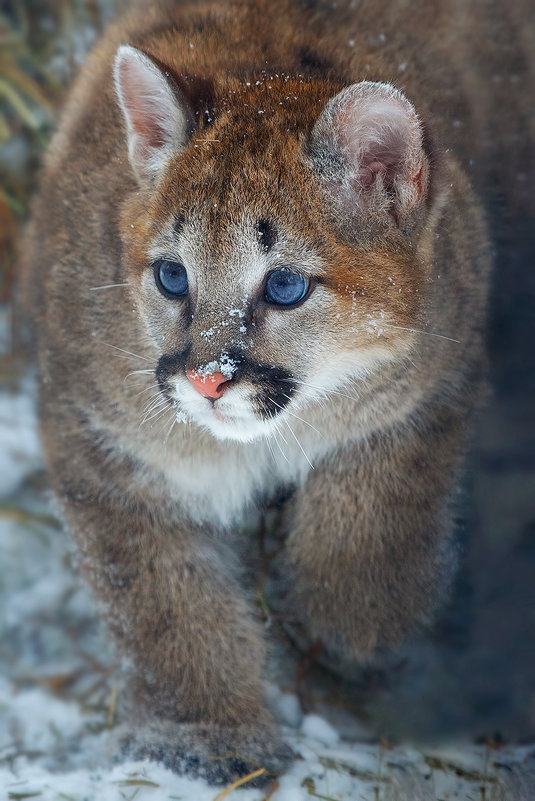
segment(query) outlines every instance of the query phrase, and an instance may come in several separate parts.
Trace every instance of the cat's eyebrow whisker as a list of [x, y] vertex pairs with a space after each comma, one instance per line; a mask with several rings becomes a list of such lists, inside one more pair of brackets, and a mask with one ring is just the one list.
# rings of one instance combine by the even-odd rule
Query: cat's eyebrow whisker
[[107, 346], [128, 355], [129, 356], [137, 358], [149, 362], [153, 361], [146, 357], [129, 351], [119, 347], [106, 342], [101, 341], [100, 344]]
[[398, 326], [384, 323], [380, 323], [382, 327], [388, 327], [400, 330], [408, 331], [414, 333], [422, 334], [434, 337], [452, 342], [457, 344], [461, 344], [461, 341], [450, 337], [432, 332], [416, 329], [405, 327]]
[[121, 283], [104, 285], [100, 286], [92, 287], [89, 288], [89, 291], [95, 291], [107, 289], [117, 287], [123, 287], [131, 285], [127, 282], [128, 283]]
[[288, 421], [286, 420], [283, 421], [289, 430], [296, 442], [304, 456], [306, 460], [312, 469], [314, 469], [314, 466], [307, 455], [299, 440], [292, 429]]

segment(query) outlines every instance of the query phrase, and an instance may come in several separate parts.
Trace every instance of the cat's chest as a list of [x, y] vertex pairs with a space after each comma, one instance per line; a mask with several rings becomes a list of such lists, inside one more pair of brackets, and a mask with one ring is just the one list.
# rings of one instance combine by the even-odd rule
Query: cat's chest
[[195, 441], [184, 441], [172, 449], [150, 448], [147, 454], [148, 462], [165, 476], [168, 492], [180, 503], [187, 515], [196, 521], [226, 528], [241, 521], [251, 508], [260, 502], [274, 497], [281, 488], [289, 486], [302, 486], [315, 461], [321, 456], [310, 443], [287, 439], [269, 442], [263, 441], [238, 446], [234, 443], [210, 449], [195, 446]]

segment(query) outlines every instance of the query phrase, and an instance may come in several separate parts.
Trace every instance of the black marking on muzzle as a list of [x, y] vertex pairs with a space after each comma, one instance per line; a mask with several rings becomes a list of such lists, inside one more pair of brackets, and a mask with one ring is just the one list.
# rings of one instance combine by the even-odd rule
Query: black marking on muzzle
[[171, 393], [171, 386], [170, 379], [174, 376], [185, 373], [187, 360], [190, 352], [190, 347], [174, 354], [164, 355], [159, 358], [155, 372], [156, 380], [162, 393], [170, 400], [172, 400]]
[[259, 416], [265, 419], [276, 417], [287, 405], [296, 389], [296, 385], [291, 372], [279, 366], [255, 362], [241, 352], [231, 350], [228, 354], [229, 359], [236, 365], [233, 381], [245, 380], [250, 382], [256, 390], [256, 394], [252, 401]]
[[[225, 353], [225, 361], [234, 365], [234, 371], [232, 378], [232, 383], [238, 383], [243, 380], [248, 382], [256, 389], [252, 402], [259, 416], [264, 419], [269, 419], [277, 416], [289, 403], [297, 385], [291, 372], [281, 367], [257, 362], [249, 358], [237, 349], [231, 349]], [[161, 391], [168, 399], [172, 401], [172, 390], [171, 379], [177, 375], [185, 375], [192, 350], [188, 347], [182, 351], [160, 357], [155, 373]], [[195, 364], [194, 369], [200, 366]]]

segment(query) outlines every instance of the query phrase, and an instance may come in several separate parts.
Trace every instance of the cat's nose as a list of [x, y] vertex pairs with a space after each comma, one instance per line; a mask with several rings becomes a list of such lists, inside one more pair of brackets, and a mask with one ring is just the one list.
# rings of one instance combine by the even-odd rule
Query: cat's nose
[[186, 373], [188, 379], [197, 392], [204, 397], [216, 399], [222, 396], [230, 381], [227, 376], [219, 372], [211, 373], [201, 373], [194, 370], [187, 370]]

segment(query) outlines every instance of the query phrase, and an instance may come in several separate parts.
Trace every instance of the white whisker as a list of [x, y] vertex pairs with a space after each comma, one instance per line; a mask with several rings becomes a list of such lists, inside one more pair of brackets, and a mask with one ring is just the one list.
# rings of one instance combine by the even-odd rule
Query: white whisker
[[119, 287], [129, 286], [129, 283], [119, 283], [115, 284], [111, 284], [93, 287], [89, 287], [89, 291], [96, 291], [110, 288]]
[[404, 327], [384, 323], [380, 322], [383, 327], [388, 327], [401, 330], [409, 331], [409, 332], [422, 334], [438, 338], [459, 344], [462, 344], [459, 340], [443, 335], [435, 333], [422, 330]]
[[283, 457], [288, 464], [289, 460], [287, 456], [284, 452], [280, 443], [277, 435], [279, 435], [288, 446], [288, 444], [279, 428], [275, 427], [273, 430], [274, 440], [278, 447]]
[[[166, 414], [162, 414], [160, 420], [161, 425], [158, 430], [160, 432], [164, 432], [162, 431], [166, 430], [166, 426], [168, 425], [169, 419]], [[176, 417], [174, 414], [174, 407], [170, 406], [168, 409], [168, 411], [173, 413], [173, 416], [176, 421]], [[164, 445], [166, 444], [166, 440], [164, 440]]]
[[168, 402], [166, 397], [157, 397], [149, 401], [146, 406], [144, 410], [145, 420], [155, 409], [167, 404]]
[[155, 393], [155, 395], [160, 393], [159, 385], [160, 384], [156, 383], [145, 388], [139, 392], [134, 395], [134, 398], [138, 397], [146, 392], [153, 389], [158, 388], [158, 393]]
[[152, 420], [155, 420], [166, 412], [168, 411], [168, 406], [163, 407], [165, 408], [160, 408], [149, 417], [143, 420], [142, 423], [143, 424]]
[[352, 400], [358, 400], [358, 397], [342, 393], [336, 390], [332, 390], [322, 387], [306, 382], [296, 379], [284, 379], [277, 379], [283, 381], [290, 383], [295, 383], [310, 387], [327, 395], [335, 395], [348, 398]]
[[152, 412], [156, 409], [168, 404], [167, 398], [161, 396], [157, 396], [148, 402], [145, 407], [143, 414], [144, 414], [143, 421], [144, 422]]
[[168, 430], [164, 441], [164, 445], [167, 446], [169, 438], [173, 429], [177, 422], [176, 414], [173, 419], [170, 427]]
[[[275, 455], [270, 441], [271, 437], [275, 435], [273, 431], [266, 437], [266, 443], [275, 464], [276, 462]], [[263, 410], [267, 417], [271, 419], [272, 416], [261, 399], [259, 399], [260, 404]]]
[[[307, 421], [302, 418], [298, 415], [292, 412], [288, 409], [282, 406], [275, 401], [271, 397], [269, 399], [272, 403], [280, 409], [299, 420], [306, 425], [313, 429], [320, 436], [324, 439], [324, 435], [320, 431]], [[283, 393], [283, 395], [291, 401], [291, 397]]]
[[[318, 435], [325, 439], [325, 437], [316, 427], [306, 420], [293, 412], [291, 412], [287, 409], [286, 411], [291, 415], [295, 417], [306, 425], [313, 429]], [[281, 393], [290, 401], [293, 399], [289, 396], [285, 393]]]
[[107, 346], [130, 356], [149, 362], [153, 361], [146, 357], [129, 351], [111, 344], [106, 342], [101, 341], [100, 344]]
[[123, 380], [123, 383], [131, 376], [133, 375], [154, 374], [154, 370], [150, 370], [146, 369], [147, 370], [136, 370], [131, 372], [127, 374]]
[[314, 466], [307, 455], [302, 446], [299, 440], [293, 431], [288, 421], [284, 420], [284, 422], [297, 443], [306, 460], [312, 469], [314, 469]]
[[[165, 396], [163, 396], [159, 388], [155, 391], [153, 387], [148, 388], [142, 391], [146, 391], [149, 389], [153, 389], [153, 394], [149, 398], [145, 400], [146, 408], [154, 401], [161, 399], [165, 399]], [[138, 394], [134, 397], [138, 397], [141, 393], [136, 393]]]
[[275, 455], [270, 441], [270, 440], [273, 435], [271, 432], [266, 438], [265, 440], [270, 453], [273, 460], [276, 465], [276, 463]]

